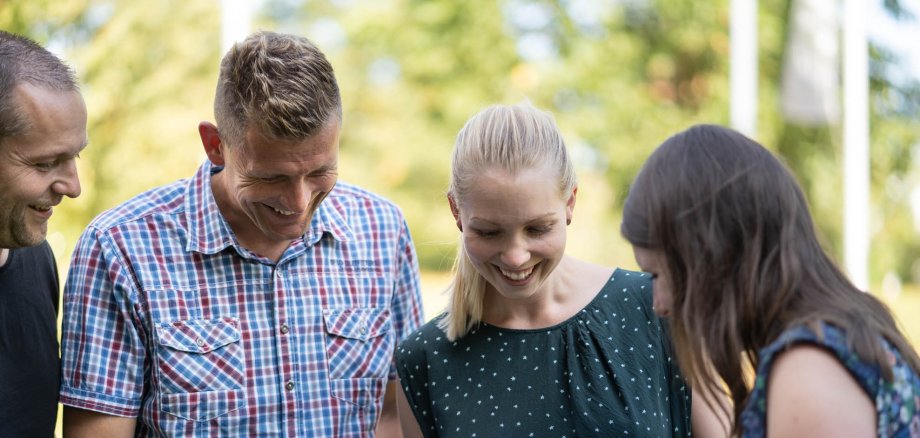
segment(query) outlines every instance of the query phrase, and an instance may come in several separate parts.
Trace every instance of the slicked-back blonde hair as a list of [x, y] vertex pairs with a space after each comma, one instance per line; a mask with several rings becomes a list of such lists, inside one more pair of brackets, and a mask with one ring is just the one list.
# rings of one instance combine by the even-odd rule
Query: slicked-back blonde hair
[[[525, 102], [514, 105], [496, 105], [485, 108], [468, 120], [457, 136], [452, 157], [452, 175], [448, 194], [461, 210], [467, 192], [473, 181], [489, 168], [501, 168], [512, 174], [522, 171], [546, 166], [557, 171], [560, 196], [568, 197], [577, 184], [574, 168], [562, 137], [552, 115]], [[455, 340], [465, 335], [481, 321], [484, 292], [487, 284], [472, 264], [461, 241], [455, 262], [453, 279], [447, 290], [450, 297], [445, 317], [439, 321], [439, 327], [446, 332], [448, 339]]]
[[215, 101], [215, 117], [222, 141], [231, 146], [240, 143], [251, 122], [262, 134], [274, 139], [293, 140], [310, 137], [320, 130], [334, 116], [341, 119], [341, 99], [333, 68], [321, 51], [305, 37], [262, 31], [253, 34], [230, 48], [221, 63]]

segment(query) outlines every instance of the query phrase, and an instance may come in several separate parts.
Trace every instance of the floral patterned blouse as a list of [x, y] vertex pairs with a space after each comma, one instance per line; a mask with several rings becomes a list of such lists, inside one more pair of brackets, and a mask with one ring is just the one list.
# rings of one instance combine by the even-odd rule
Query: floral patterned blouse
[[774, 342], [760, 351], [760, 358], [755, 385], [741, 416], [744, 437], [764, 437], [766, 433], [766, 390], [771, 368], [777, 354], [794, 344], [807, 343], [826, 348], [838, 358], [871, 399], [875, 401], [877, 417], [877, 433], [879, 437], [920, 438], [920, 376], [902, 357], [899, 351], [887, 342], [882, 342], [893, 370], [893, 380], [889, 382], [885, 380], [878, 366], [864, 361], [851, 349], [847, 347], [845, 332], [831, 325], [822, 323], [823, 339], [806, 326], [800, 326], [786, 331]]

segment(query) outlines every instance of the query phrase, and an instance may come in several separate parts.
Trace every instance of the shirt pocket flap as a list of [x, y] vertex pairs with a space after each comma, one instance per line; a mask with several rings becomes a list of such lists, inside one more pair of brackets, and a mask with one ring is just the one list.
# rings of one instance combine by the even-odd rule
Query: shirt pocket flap
[[390, 332], [390, 309], [368, 308], [344, 308], [342, 309], [323, 309], [323, 314], [326, 331], [330, 334], [342, 337], [364, 341]]
[[193, 353], [207, 353], [240, 340], [239, 320], [235, 318], [226, 317], [217, 319], [207, 320], [198, 319], [177, 321], [166, 323], [160, 323], [157, 332], [159, 336], [159, 343], [164, 346], [181, 351]]

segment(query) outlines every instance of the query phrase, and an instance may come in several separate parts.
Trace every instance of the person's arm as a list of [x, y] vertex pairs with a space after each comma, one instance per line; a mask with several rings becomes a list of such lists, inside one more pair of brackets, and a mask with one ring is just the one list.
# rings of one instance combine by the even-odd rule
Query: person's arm
[[386, 385], [383, 406], [381, 412], [375, 431], [376, 436], [382, 438], [398, 438], [404, 436], [401, 429], [399, 413], [397, 409], [397, 404], [396, 393], [401, 393], [401, 389], [398, 386], [398, 380], [389, 380]]
[[92, 411], [65, 406], [63, 412], [63, 437], [68, 438], [103, 438], [134, 437], [136, 419], [132, 418], [115, 416]]
[[407, 398], [401, 388], [397, 387], [396, 395], [399, 420], [402, 427], [403, 437], [408, 438], [422, 438], [423, 436], [418, 423], [412, 411]]
[[700, 390], [693, 389], [691, 396], [692, 400], [691, 407], [691, 416], [692, 432], [694, 437], [709, 438], [726, 438], [730, 436], [730, 422], [727, 415], [731, 415], [732, 411], [726, 394], [720, 393], [715, 396], [708, 399], [704, 399], [702, 387]]
[[[397, 341], [404, 339], [424, 322], [421, 294], [419, 267], [414, 245], [405, 219], [401, 217], [401, 227], [398, 241], [396, 258], [398, 262], [392, 303], [393, 319], [393, 326]], [[397, 370], [397, 362], [394, 357], [389, 374], [389, 380], [386, 387], [384, 402], [377, 429], [377, 436], [382, 437], [389, 436], [400, 437], [410, 436], [402, 426], [402, 406], [398, 406], [398, 398], [403, 397]], [[404, 409], [408, 415], [412, 415], [407, 404]], [[395, 431], [395, 435], [381, 435], [389, 432], [389, 430]]]
[[867, 394], [833, 354], [821, 348], [809, 345], [798, 345], [777, 356], [767, 383], [767, 399], [766, 420], [768, 437], [876, 437], [876, 412], [874, 404]]
[[[111, 243], [102, 233], [90, 225], [75, 246], [64, 292], [61, 333], [61, 382], [59, 402], [64, 405], [64, 429], [70, 431], [68, 436], [106, 436], [109, 421], [98, 422], [93, 419], [111, 419], [115, 423], [124, 418], [130, 419], [129, 433], [133, 435], [134, 420], [139, 414], [145, 379], [146, 347], [134, 324], [134, 304], [127, 297], [136, 295], [132, 274], [121, 261]], [[94, 432], [98, 423], [104, 426], [99, 433]]]
[[[417, 329], [424, 322], [419, 265], [413, 242], [406, 222], [403, 218], [398, 242], [396, 258], [397, 262], [393, 296], [391, 304], [392, 314], [392, 324], [397, 341], [401, 340]], [[391, 372], [390, 380], [396, 379], [395, 367]]]

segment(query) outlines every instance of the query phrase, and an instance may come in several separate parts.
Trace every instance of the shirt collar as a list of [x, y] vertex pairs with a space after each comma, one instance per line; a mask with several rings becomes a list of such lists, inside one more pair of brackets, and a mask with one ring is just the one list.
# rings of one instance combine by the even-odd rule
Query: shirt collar
[[184, 205], [189, 234], [186, 250], [199, 252], [207, 254], [213, 254], [237, 243], [235, 237], [220, 212], [215, 200], [211, 187], [211, 175], [222, 169], [214, 165], [207, 159], [199, 168], [195, 175], [189, 180], [186, 191], [187, 195]]
[[[218, 207], [211, 188], [211, 176], [223, 169], [206, 160], [187, 184], [187, 196], [184, 205], [189, 234], [186, 250], [209, 254], [217, 253], [231, 246], [239, 246], [235, 236]], [[307, 246], [315, 245], [327, 232], [335, 240], [344, 242], [352, 239], [354, 235], [346, 220], [352, 207], [347, 199], [339, 195], [337, 190], [333, 189], [317, 210], [303, 239]]]
[[312, 246], [317, 242], [327, 233], [336, 240], [341, 242], [345, 242], [353, 239], [354, 235], [347, 219], [350, 212], [354, 207], [348, 198], [342, 196], [336, 186], [321, 203], [312, 219], [311, 224], [304, 237], [305, 242], [308, 246]]

